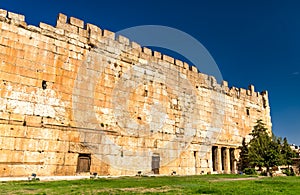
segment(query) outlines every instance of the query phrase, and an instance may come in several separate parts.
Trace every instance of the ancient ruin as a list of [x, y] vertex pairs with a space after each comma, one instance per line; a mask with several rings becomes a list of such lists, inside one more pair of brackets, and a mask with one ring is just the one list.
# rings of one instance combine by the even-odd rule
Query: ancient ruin
[[195, 67], [166, 55], [153, 51], [114, 33], [91, 24], [87, 24], [76, 18], [59, 14], [56, 27], [43, 23], [38, 27], [26, 24], [24, 16], [4, 10], [0, 10], [0, 173], [0, 177], [19, 176], [28, 176], [35, 172], [38, 176], [87, 174], [95, 173], [99, 175], [178, 174], [182, 175], [214, 173], [235, 173], [239, 147], [243, 138], [249, 134], [257, 119], [262, 119], [271, 132], [270, 110], [267, 92], [256, 92], [251, 84], [248, 89], [229, 87], [226, 81], [218, 84], [215, 78], [201, 73]]

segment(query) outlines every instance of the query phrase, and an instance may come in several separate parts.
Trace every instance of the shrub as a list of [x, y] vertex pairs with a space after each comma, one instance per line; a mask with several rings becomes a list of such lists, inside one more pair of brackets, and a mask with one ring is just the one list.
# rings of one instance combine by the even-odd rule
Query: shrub
[[292, 167], [289, 168], [291, 169], [284, 169], [282, 172], [288, 176], [295, 176], [295, 173]]
[[268, 176], [267, 172], [265, 171], [261, 171], [260, 174], [260, 176]]
[[248, 175], [256, 175], [257, 173], [255, 169], [256, 168], [245, 168], [244, 171], [245, 174]]

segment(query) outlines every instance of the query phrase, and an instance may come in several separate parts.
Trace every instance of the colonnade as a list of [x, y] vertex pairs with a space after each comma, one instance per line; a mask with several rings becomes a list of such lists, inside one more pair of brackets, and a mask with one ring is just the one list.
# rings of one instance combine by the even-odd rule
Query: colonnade
[[237, 161], [235, 157], [235, 148], [231, 148], [222, 146], [213, 146], [212, 149], [212, 167], [214, 172], [223, 173], [228, 173], [226, 174], [232, 173], [236, 173], [237, 171]]

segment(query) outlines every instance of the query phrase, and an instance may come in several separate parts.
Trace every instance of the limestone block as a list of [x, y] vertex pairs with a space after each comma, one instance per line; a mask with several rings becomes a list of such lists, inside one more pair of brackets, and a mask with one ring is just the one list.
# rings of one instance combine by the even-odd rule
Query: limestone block
[[23, 139], [23, 143], [21, 143], [22, 150], [27, 151], [37, 151], [38, 146], [39, 144], [39, 140], [37, 139], [29, 138], [31, 139], [25, 138], [27, 139]]
[[183, 64], [184, 69], [189, 69], [189, 64], [185, 62]]
[[7, 10], [0, 9], [0, 16], [5, 18], [7, 15]]
[[66, 36], [72, 39], [78, 40], [79, 39], [79, 35], [77, 33], [71, 32], [66, 32], [65, 36]]
[[38, 153], [40, 152], [29, 151], [25, 151], [24, 154], [24, 162], [29, 162], [39, 164], [44, 162], [44, 154]]
[[[9, 118], [10, 114], [6, 112], [0, 112], [0, 119], [9, 120]], [[1, 102], [1, 101], [0, 100], [0, 102]]]
[[64, 164], [65, 153], [57, 152], [45, 152], [45, 154], [43, 154], [43, 158], [41, 159], [45, 164], [52, 165], [60, 165]]
[[57, 17], [57, 22], [66, 23], [67, 21], [67, 16], [61, 13], [59, 13]]
[[148, 48], [144, 47], [143, 46], [142, 50], [144, 53], [151, 56], [152, 54], [152, 50]]
[[12, 137], [8, 137], [2, 136], [4, 137], [0, 137], [0, 144], [1, 142], [0, 148], [3, 150], [13, 150], [14, 148], [14, 138]]
[[82, 20], [72, 17], [70, 17], [70, 24], [78, 27], [83, 29], [84, 27], [84, 22]]
[[59, 28], [69, 32], [77, 33], [78, 31], [78, 27], [76, 26], [71, 25], [66, 23], [62, 23], [58, 21], [57, 22], [56, 28]]
[[163, 54], [162, 59], [170, 63], [174, 64], [174, 58], [166, 55], [164, 55]]
[[198, 70], [196, 66], [192, 66], [192, 71], [194, 72], [198, 72]]
[[55, 137], [49, 137], [51, 136], [44, 138], [46, 139], [41, 139], [37, 142], [39, 142], [37, 147], [37, 151], [41, 153], [46, 152], [44, 151], [48, 151], [49, 145], [49, 144], [48, 140], [51, 139], [55, 139]]
[[52, 26], [44, 23], [40, 22], [39, 27], [42, 29], [47, 30], [53, 32], [55, 32], [56, 28], [55, 30], [55, 27]]
[[38, 27], [32, 25], [28, 25], [27, 28], [29, 31], [41, 33], [41, 29]]
[[102, 30], [98, 27], [94, 25], [88, 23], [87, 25], [87, 29], [89, 33], [89, 38], [92, 39], [96, 40], [100, 40], [102, 35]]
[[48, 149], [49, 151], [58, 152], [68, 152], [69, 146], [68, 148], [69, 144], [69, 143], [64, 141], [60, 141], [56, 140], [56, 141], [49, 140], [49, 149]]
[[88, 38], [88, 31], [85, 29], [83, 29], [79, 28], [79, 36], [82, 37]]
[[142, 50], [141, 46], [137, 43], [132, 41], [131, 43], [131, 47], [135, 50], [141, 51]]
[[105, 37], [109, 38], [113, 40], [115, 39], [115, 33], [108, 30], [105, 30], [104, 28], [103, 33], [103, 37]]
[[181, 67], [183, 67], [183, 62], [180, 60], [175, 59], [175, 64]]
[[[56, 28], [54, 32], [59, 35], [64, 35], [64, 30], [62, 29], [58, 29]], [[65, 38], [60, 38], [63, 40]]]
[[26, 126], [11, 126], [10, 129], [10, 136], [15, 137], [25, 137], [25, 133], [27, 128]]
[[0, 164], [0, 175], [4, 177], [8, 177], [12, 175], [11, 174], [10, 166], [6, 164]]
[[10, 12], [8, 12], [8, 18], [20, 21], [25, 21], [25, 16], [23, 15], [18, 14]]
[[121, 35], [119, 35], [117, 39], [118, 39], [119, 42], [125, 44], [126, 45], [130, 45], [130, 42], [128, 38]]
[[76, 165], [77, 163], [78, 158], [78, 154], [74, 153], [65, 153], [65, 157], [64, 164], [67, 165]]
[[70, 152], [79, 153], [90, 153], [89, 149], [85, 146], [81, 144], [72, 142], [69, 144], [69, 150]]
[[93, 133], [85, 133], [84, 138], [84, 142], [99, 144], [101, 144], [101, 140], [102, 136], [100, 133], [96, 133], [97, 132]]
[[228, 88], [228, 82], [223, 80], [221, 85], [223, 86], [221, 87], [225, 88], [223, 89]]
[[240, 91], [240, 98], [245, 98], [246, 96], [246, 89], [241, 88], [239, 89]]
[[9, 118], [10, 120], [19, 121], [24, 121], [25, 117], [24, 115], [20, 114], [13, 113], [11, 114], [10, 114]]
[[162, 54], [160, 52], [154, 51], [153, 54], [155, 58], [161, 59], [162, 58]]
[[25, 165], [19, 164], [17, 165], [15, 165], [11, 167], [11, 173], [10, 171], [11, 176], [24, 176], [26, 177], [32, 174], [32, 171], [28, 170], [27, 169]]
[[15, 164], [19, 163], [22, 164], [23, 161], [24, 163], [24, 151], [10, 151], [9, 158], [8, 162], [17, 163]]
[[27, 115], [25, 119], [26, 123], [27, 126], [31, 126], [38, 127], [42, 125], [42, 118], [39, 116]]

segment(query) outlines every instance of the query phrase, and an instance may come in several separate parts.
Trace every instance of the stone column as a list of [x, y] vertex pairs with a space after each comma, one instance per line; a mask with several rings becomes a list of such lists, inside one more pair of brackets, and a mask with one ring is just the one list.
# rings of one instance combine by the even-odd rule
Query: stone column
[[237, 165], [237, 161], [235, 158], [233, 161], [233, 168], [232, 173], [235, 174], [237, 173], [237, 167], [236, 169]]
[[225, 156], [224, 163], [225, 161], [224, 166], [224, 172], [228, 174], [230, 173], [230, 152], [229, 148], [226, 148], [225, 151]]
[[218, 146], [217, 151], [217, 158], [216, 163], [217, 161], [217, 168], [216, 166], [218, 173], [220, 173], [222, 172], [222, 158], [221, 151], [222, 153], [221, 148], [222, 147]]
[[233, 164], [232, 168], [233, 166], [232, 170], [232, 173], [236, 174], [237, 172], [237, 166], [236, 151], [238, 150], [234, 149], [232, 150], [234, 150], [233, 153], [233, 159], [232, 160]]

